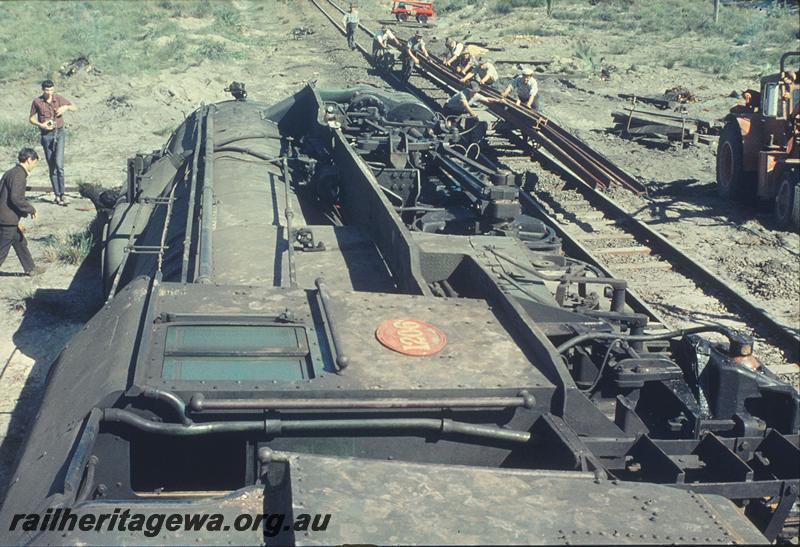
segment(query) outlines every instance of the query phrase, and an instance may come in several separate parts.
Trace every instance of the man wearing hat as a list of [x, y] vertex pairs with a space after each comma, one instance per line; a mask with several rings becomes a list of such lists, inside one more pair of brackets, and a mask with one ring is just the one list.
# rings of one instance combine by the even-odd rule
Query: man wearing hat
[[388, 49], [389, 45], [392, 44], [399, 48], [401, 44], [397, 38], [387, 25], [382, 25], [380, 32], [376, 33], [373, 40], [373, 45], [372, 49], [373, 59], [376, 59], [383, 51]]
[[475, 57], [468, 51], [464, 51], [455, 61], [452, 66], [456, 72], [456, 73], [464, 75], [472, 70], [476, 63]]
[[451, 37], [447, 37], [445, 43], [447, 48], [447, 52], [445, 58], [444, 64], [448, 66], [452, 64], [462, 53], [464, 49], [464, 44], [457, 41]]
[[471, 106], [474, 101], [478, 101], [487, 104], [498, 102], [497, 100], [483, 95], [479, 93], [480, 86], [477, 82], [473, 81], [466, 87], [452, 96], [444, 105], [443, 109], [445, 116], [460, 116], [466, 114], [472, 117], [477, 117]]
[[513, 89], [517, 96], [516, 102], [517, 106], [524, 102], [527, 108], [539, 109], [538, 92], [538, 86], [536, 81], [533, 77], [533, 71], [526, 67], [522, 72], [513, 78], [502, 94], [502, 98], [506, 98]]
[[481, 58], [478, 62], [477, 72], [470, 69], [460, 80], [463, 84], [474, 78], [480, 85], [493, 85], [498, 79], [498, 73], [493, 63], [487, 59]]
[[415, 35], [406, 42], [406, 46], [403, 50], [403, 66], [402, 79], [407, 82], [411, 75], [414, 66], [419, 65], [419, 55], [423, 56], [427, 58], [429, 55], [420, 31], [416, 31]]

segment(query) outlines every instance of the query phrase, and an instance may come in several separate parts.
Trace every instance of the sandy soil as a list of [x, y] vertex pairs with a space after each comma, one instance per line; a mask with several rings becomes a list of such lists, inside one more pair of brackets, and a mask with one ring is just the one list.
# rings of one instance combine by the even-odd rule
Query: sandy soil
[[[713, 119], [724, 115], [731, 103], [730, 91], [754, 86], [748, 75], [734, 75], [725, 81], [688, 69], [644, 69], [622, 55], [612, 59], [617, 68], [608, 82], [593, 74], [580, 78], [566, 73], [540, 79], [545, 114], [567, 127], [630, 172], [646, 181], [652, 190], [649, 200], [616, 190], [614, 197], [679, 240], [684, 247], [722, 275], [741, 283], [741, 287], [775, 313], [798, 322], [798, 264], [800, 241], [797, 234], [774, 231], [766, 212], [721, 202], [714, 193], [714, 148], [702, 145], [685, 149], [653, 150], [606, 133], [613, 124], [609, 113], [625, 104], [614, 97], [618, 92], [656, 95], [678, 84], [693, 90], [702, 101], [690, 106], [690, 114]], [[58, 82], [58, 92], [75, 101], [80, 110], [68, 114], [71, 133], [65, 156], [68, 185], [83, 181], [112, 186], [124, 183], [126, 159], [138, 151], [149, 152], [165, 143], [164, 129], [177, 126], [185, 116], [203, 103], [227, 99], [222, 89], [233, 80], [246, 82], [250, 98], [272, 103], [301, 88], [307, 80], [330, 86], [370, 83], [387, 87], [381, 79], [369, 72], [361, 55], [347, 50], [343, 39], [308, 2], [237, 3], [249, 32], [269, 34], [276, 45], [247, 60], [217, 62], [205, 60], [196, 66], [167, 68], [160, 73], [115, 77], [84, 71]], [[71, 337], [101, 303], [97, 260], [89, 259], [80, 267], [46, 263], [47, 273], [33, 280], [4, 274], [0, 280], [0, 496], [8, 477], [9, 467], [40, 398], [44, 380], [51, 363]], [[463, 38], [465, 20], [473, 21], [470, 39], [489, 42], [506, 48], [496, 58], [558, 59], [557, 67], [575, 67], [573, 59], [553, 55], [574, 50], [569, 37], [504, 37], [499, 32], [515, 15], [494, 21], [469, 8], [440, 18], [429, 34], [442, 40], [451, 32]], [[60, 208], [33, 193], [32, 199], [42, 218], [28, 229], [33, 255], [40, 260], [47, 234], [80, 230], [94, 217], [91, 202], [75, 198], [70, 208]], [[26, 119], [31, 100], [38, 90], [38, 81], [33, 79], [0, 84], [0, 118]], [[376, 19], [386, 19], [385, 5], [361, 7], [369, 26]], [[186, 19], [178, 21], [187, 32], [204, 33], [204, 20]], [[15, 150], [0, 149], [1, 169], [10, 169]], [[49, 185], [44, 168], [31, 176], [30, 185]], [[20, 272], [18, 261], [12, 255], [3, 267], [4, 272]], [[314, 31], [295, 38], [291, 30], [301, 27]], [[511, 65], [501, 65], [501, 72], [510, 77]], [[430, 41], [432, 51], [439, 52], [441, 42]]]

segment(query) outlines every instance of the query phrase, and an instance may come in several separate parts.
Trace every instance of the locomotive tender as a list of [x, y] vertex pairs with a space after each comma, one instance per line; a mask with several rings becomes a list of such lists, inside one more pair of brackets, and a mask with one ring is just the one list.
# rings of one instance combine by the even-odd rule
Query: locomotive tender
[[[103, 277], [109, 301], [71, 342], [52, 368], [42, 406], [21, 453], [1, 514], [3, 543], [61, 544], [164, 543], [304, 544], [313, 543], [643, 543], [763, 542], [777, 538], [797, 496], [799, 398], [795, 388], [779, 381], [752, 356], [752, 340], [717, 326], [678, 332], [648, 329], [648, 317], [626, 307], [626, 283], [564, 254], [552, 230], [527, 212], [520, 198], [529, 182], [481, 157], [476, 126], [463, 131], [409, 95], [370, 88], [327, 90], [308, 87], [274, 106], [239, 98], [199, 108], [176, 130], [162, 150], [130, 159], [127, 191], [110, 214], [103, 244]], [[66, 510], [83, 514], [130, 510], [140, 514], [214, 512], [232, 518], [240, 514], [331, 514], [324, 531], [301, 531], [292, 527], [143, 533], [120, 528], [85, 531], [26, 524], [20, 514], [60, 515]], [[710, 329], [728, 340], [713, 343], [697, 334]]]

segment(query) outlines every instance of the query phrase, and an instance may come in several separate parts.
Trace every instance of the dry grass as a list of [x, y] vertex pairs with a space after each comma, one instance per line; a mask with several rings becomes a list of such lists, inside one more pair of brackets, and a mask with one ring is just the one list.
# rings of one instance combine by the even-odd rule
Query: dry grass
[[[57, 78], [61, 66], [73, 59], [84, 57], [96, 68], [107, 74], [130, 74], [157, 71], [169, 66], [179, 66], [199, 62], [208, 57], [218, 60], [230, 59], [267, 46], [265, 39], [250, 32], [239, 10], [229, 1], [141, 1], [119, 0], [44, 3], [32, 0], [0, 3], [0, 28], [36, 29], [30, 32], [6, 32], [0, 43], [0, 81], [22, 78]], [[211, 47], [202, 39], [188, 38], [175, 19], [188, 17], [208, 20], [207, 32], [226, 36], [239, 47]], [[57, 18], [58, 24], [43, 24], [42, 19]]]
[[[518, 18], [520, 22], [511, 25], [504, 31], [508, 34], [559, 35], [574, 39], [577, 45], [575, 54], [583, 59], [587, 54], [587, 46], [580, 43], [600, 33], [614, 38], [595, 44], [595, 56], [627, 55], [635, 58], [636, 64], [668, 67], [685, 66], [726, 78], [734, 69], [751, 77], [776, 72], [780, 55], [785, 51], [797, 50], [800, 45], [800, 30], [797, 5], [785, 7], [779, 3], [723, 4], [718, 23], [713, 20], [713, 2], [696, 0], [653, 0], [644, 2], [625, 0], [554, 0], [552, 18], [547, 18], [543, 7], [533, 11], [531, 16]], [[524, 0], [503, 0], [503, 5], [510, 5]], [[531, 0], [530, 4], [544, 4]]]
[[10, 147], [16, 150], [25, 147], [33, 147], [38, 146], [39, 140], [39, 131], [36, 127], [24, 120], [14, 121], [0, 120], [0, 147]]
[[95, 243], [95, 239], [92, 233], [87, 229], [80, 232], [71, 232], [66, 234], [52, 235], [48, 237], [42, 254], [44, 262], [61, 262], [66, 264], [77, 265], [81, 263], [89, 256]]
[[545, 5], [545, 0], [496, 0], [493, 6], [493, 11], [503, 14], [509, 13], [517, 8], [527, 8], [540, 7]]

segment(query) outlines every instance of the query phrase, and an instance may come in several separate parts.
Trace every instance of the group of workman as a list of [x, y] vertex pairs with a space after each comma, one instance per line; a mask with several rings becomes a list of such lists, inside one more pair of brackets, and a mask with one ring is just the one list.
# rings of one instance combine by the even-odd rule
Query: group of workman
[[[24, 275], [33, 276], [43, 273], [45, 269], [36, 266], [28, 248], [23, 228], [20, 224], [21, 217], [37, 218], [37, 211], [26, 198], [27, 179], [39, 161], [39, 155], [33, 148], [25, 147], [17, 153], [17, 164], [4, 173], [0, 181], [0, 267], [4, 262], [12, 246], [23, 267]], [[68, 202], [65, 192], [64, 161], [64, 152], [66, 137], [64, 114], [68, 111], [73, 111], [77, 108], [69, 100], [55, 93], [55, 85], [50, 79], [41, 83], [42, 94], [33, 99], [30, 111], [29, 122], [40, 130], [40, 141], [49, 170], [50, 179], [53, 190], [53, 203], [66, 207]]]
[[[450, 67], [462, 77], [458, 80], [466, 86], [455, 94], [444, 104], [443, 109], [446, 116], [476, 116], [472, 106], [476, 100], [486, 104], [502, 102], [513, 92], [516, 97], [516, 105], [524, 105], [528, 108], [539, 109], [538, 86], [531, 69], [526, 68], [513, 77], [501, 94], [501, 99], [494, 99], [480, 93], [481, 86], [495, 87], [498, 83], [499, 76], [494, 64], [487, 58], [478, 58], [472, 54], [464, 44], [449, 36], [445, 42], [446, 49], [444, 64]], [[403, 65], [401, 76], [404, 81], [408, 81], [414, 67], [420, 65], [420, 56], [428, 58], [429, 56], [423, 36], [419, 30], [404, 44], [398, 39], [388, 26], [384, 25], [379, 32], [374, 35], [372, 49], [373, 60], [377, 60], [394, 45], [400, 52]], [[349, 11], [345, 13], [343, 20], [349, 47], [355, 50], [355, 33], [361, 20], [356, 5], [351, 5]]]

